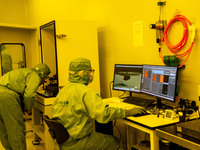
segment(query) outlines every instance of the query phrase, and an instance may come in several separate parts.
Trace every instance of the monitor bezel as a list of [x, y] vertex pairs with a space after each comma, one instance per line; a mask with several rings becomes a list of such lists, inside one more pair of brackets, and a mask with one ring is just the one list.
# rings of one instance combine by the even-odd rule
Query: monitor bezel
[[[116, 71], [116, 66], [118, 65], [123, 67], [124, 66], [132, 66], [141, 67], [142, 70], [143, 71], [143, 65], [135, 64], [115, 64], [114, 67], [113, 81], [113, 85], [112, 88], [113, 90], [122, 91], [126, 91], [130, 92], [139, 93], [141, 92], [141, 83], [140, 81], [140, 90], [131, 90], [123, 89], [125, 90], [121, 89], [118, 89], [114, 88], [115, 75]], [[142, 77], [143, 73], [142, 71], [141, 77], [141, 80], [142, 82]]]
[[[175, 102], [176, 100], [177, 93], [176, 92], [177, 87], [178, 75], [178, 67], [173, 66], [169, 66], [157, 65], [143, 65], [143, 71], [141, 85], [141, 93], [143, 93], [149, 95], [154, 96], [158, 99], [161, 99], [166, 100], [170, 102]], [[174, 95], [173, 99], [168, 98], [157, 94], [155, 94], [151, 92], [149, 92], [142, 90], [143, 79], [144, 73], [144, 66], [150, 66], [165, 67], [171, 67], [176, 68], [176, 75], [175, 88]]]

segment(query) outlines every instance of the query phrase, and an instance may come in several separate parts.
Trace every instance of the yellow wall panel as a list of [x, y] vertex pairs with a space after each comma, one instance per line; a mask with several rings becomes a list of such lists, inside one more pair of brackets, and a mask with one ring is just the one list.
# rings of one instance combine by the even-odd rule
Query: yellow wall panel
[[7, 23], [24, 24], [25, 24], [27, 23], [26, 10], [25, 4], [25, 0], [0, 0], [0, 8], [1, 6], [0, 13], [0, 22]]
[[[159, 7], [157, 4], [158, 1], [150, 1], [146, 0], [142, 2], [130, 0], [125, 1], [113, 0], [103, 0], [99, 1], [95, 0], [84, 0], [86, 1], [78, 0], [74, 1], [72, 0], [61, 0], [57, 1], [49, 0], [26, 0], [27, 17], [28, 23], [34, 25], [38, 26], [52, 20], [93, 20], [97, 22], [98, 28], [98, 35], [100, 66], [101, 87], [102, 97], [109, 97], [109, 84], [113, 79], [114, 63], [143, 64], [149, 64], [162, 65], [162, 61], [159, 57], [158, 48], [158, 44], [156, 44], [156, 37], [155, 30], [149, 29], [149, 24], [155, 23], [159, 18]], [[200, 10], [199, 8], [200, 2], [199, 0], [184, 1], [180, 0], [167, 0], [166, 5], [162, 7], [162, 11], [160, 16], [162, 20], [166, 20], [168, 21], [178, 12], [184, 15], [197, 26], [197, 31], [196, 40], [190, 56], [186, 64], [186, 68], [181, 70], [180, 69], [178, 82], [180, 86], [180, 90], [179, 97], [184, 97], [198, 101], [198, 96], [197, 91], [200, 84], [199, 73], [200, 75], [200, 61], [199, 42]], [[133, 42], [133, 24], [140, 20], [143, 24], [143, 46], [139, 47], [134, 47]], [[182, 23], [176, 23], [171, 29], [169, 37], [172, 43], [176, 44], [182, 36]], [[163, 48], [164, 55], [170, 52], [164, 43]], [[112, 92], [117, 95], [121, 92]], [[190, 40], [186, 47], [190, 44]]]

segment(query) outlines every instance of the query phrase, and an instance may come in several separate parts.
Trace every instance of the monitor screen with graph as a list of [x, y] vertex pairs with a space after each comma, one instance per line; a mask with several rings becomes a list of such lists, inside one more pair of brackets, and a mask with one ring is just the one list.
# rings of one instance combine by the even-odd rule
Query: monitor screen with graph
[[177, 77], [177, 67], [160, 66], [152, 65], [143, 65], [143, 74], [141, 86], [141, 92], [144, 93], [155, 96], [158, 98], [164, 99], [167, 100], [174, 102], [175, 100], [176, 93]]

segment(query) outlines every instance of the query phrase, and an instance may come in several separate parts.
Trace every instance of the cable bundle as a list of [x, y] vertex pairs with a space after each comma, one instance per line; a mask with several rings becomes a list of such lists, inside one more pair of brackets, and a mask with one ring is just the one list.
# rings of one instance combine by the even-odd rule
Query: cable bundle
[[[179, 66], [179, 68], [183, 66], [187, 60], [190, 54], [194, 43], [195, 35], [195, 27], [187, 18], [182, 15], [176, 15], [171, 19], [167, 25], [163, 34], [163, 36], [161, 42], [161, 46], [159, 54], [164, 64], [165, 64], [162, 55], [162, 48], [163, 40], [171, 52], [179, 58], [181, 58], [187, 55], [187, 57], [183, 63]], [[183, 36], [181, 40], [178, 44], [174, 45], [171, 45], [167, 37], [167, 33], [170, 26], [176, 21], [180, 21], [183, 25], [184, 29]], [[190, 27], [189, 26], [191, 33], [191, 44], [188, 50], [182, 53], [178, 53], [185, 45], [187, 41], [188, 37], [188, 27], [187, 22], [189, 23]]]

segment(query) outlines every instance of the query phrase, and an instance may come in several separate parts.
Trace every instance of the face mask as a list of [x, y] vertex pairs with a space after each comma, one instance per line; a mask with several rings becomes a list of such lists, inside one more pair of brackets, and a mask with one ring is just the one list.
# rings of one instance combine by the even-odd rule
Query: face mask
[[95, 70], [91, 68], [89, 70], [89, 83], [91, 83], [92, 82], [94, 78], [94, 74]]
[[94, 78], [94, 74], [92, 73], [90, 73], [89, 76], [89, 83], [91, 83], [92, 82]]

